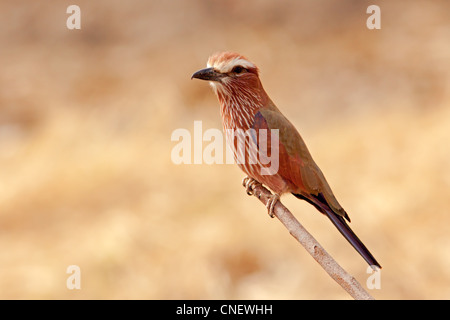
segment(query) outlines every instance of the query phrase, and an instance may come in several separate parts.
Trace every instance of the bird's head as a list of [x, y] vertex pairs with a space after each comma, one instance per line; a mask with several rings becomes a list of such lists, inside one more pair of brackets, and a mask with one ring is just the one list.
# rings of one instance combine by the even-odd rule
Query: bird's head
[[195, 78], [209, 81], [217, 95], [226, 94], [239, 95], [244, 92], [257, 94], [262, 88], [258, 75], [259, 71], [256, 65], [240, 54], [231, 52], [219, 52], [209, 57], [207, 64], [207, 68], [199, 70], [193, 74], [191, 78]]

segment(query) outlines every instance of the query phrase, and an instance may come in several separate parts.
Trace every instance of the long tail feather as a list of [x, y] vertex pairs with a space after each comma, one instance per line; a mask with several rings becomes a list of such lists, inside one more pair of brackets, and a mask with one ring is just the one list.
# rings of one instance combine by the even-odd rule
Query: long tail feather
[[376, 266], [381, 269], [380, 265], [374, 257], [362, 242], [352, 230], [346, 222], [342, 217], [333, 212], [328, 212], [332, 210], [327, 210], [325, 213], [326, 215], [340, 232], [347, 240], [365, 260], [370, 266]]
[[358, 237], [353, 231], [347, 223], [343, 217], [337, 214], [325, 203], [321, 201], [320, 197], [312, 199], [307, 198], [299, 194], [294, 194], [297, 198], [305, 200], [316, 207], [319, 211], [326, 215], [345, 238], [355, 249], [364, 259], [370, 266], [375, 266], [381, 269], [381, 266], [370, 252]]

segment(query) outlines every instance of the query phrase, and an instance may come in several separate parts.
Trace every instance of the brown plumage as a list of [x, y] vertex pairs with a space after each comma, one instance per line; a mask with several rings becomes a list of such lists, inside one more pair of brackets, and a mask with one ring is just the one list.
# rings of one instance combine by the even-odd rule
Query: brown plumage
[[[229, 52], [223, 52], [212, 55], [208, 61], [207, 68], [194, 73], [192, 77], [209, 81], [219, 100], [223, 126], [227, 138], [227, 142], [233, 151], [235, 159], [240, 167], [249, 177], [246, 181], [248, 189], [255, 181], [265, 185], [275, 193], [268, 205], [270, 215], [272, 216], [273, 207], [283, 193], [292, 193], [298, 198], [306, 201], [311, 204], [319, 211], [327, 216], [342, 234], [371, 266], [381, 267], [374, 257], [347, 224], [346, 220], [350, 223], [350, 218], [335, 197], [321, 170], [314, 161], [303, 140], [294, 126], [278, 109], [264, 90], [259, 77], [259, 70], [254, 64], [240, 54]], [[274, 154], [278, 155], [276, 170], [269, 171], [271, 164], [267, 162]], [[240, 135], [235, 132], [245, 132], [249, 134]], [[273, 144], [273, 138], [278, 142]]]

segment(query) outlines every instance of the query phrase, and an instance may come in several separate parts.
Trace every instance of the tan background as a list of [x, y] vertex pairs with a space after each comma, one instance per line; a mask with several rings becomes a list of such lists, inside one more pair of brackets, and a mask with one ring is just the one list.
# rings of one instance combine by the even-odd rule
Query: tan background
[[[234, 50], [246, 55], [261, 68], [261, 78], [269, 95], [298, 128], [339, 199], [352, 218], [352, 226], [383, 266], [380, 289], [370, 292], [379, 299], [450, 299], [449, 207], [450, 171], [450, 3], [446, 1], [379, 1], [383, 29], [371, 31], [366, 28], [366, 7], [374, 2], [354, 1], [149, 1], [38, 1], [0, 1], [0, 299], [14, 298], [277, 299], [348, 299], [348, 295], [326, 275], [276, 220], [269, 219], [264, 208], [256, 199], [248, 197], [240, 184], [243, 175], [235, 165], [173, 165], [170, 155], [174, 146], [170, 134], [177, 128], [193, 129], [194, 120], [203, 120], [203, 129], [221, 128], [218, 104], [207, 83], [189, 80], [192, 73], [204, 66], [209, 55], [218, 50]], [[365, 263], [325, 218], [305, 202], [286, 195], [283, 201], [305, 226], [344, 267], [364, 285], [368, 276]], [[66, 6], [75, 3], [82, 8], [82, 30], [66, 29]], [[66, 289], [66, 268], [73, 263], [81, 268], [81, 290]]]

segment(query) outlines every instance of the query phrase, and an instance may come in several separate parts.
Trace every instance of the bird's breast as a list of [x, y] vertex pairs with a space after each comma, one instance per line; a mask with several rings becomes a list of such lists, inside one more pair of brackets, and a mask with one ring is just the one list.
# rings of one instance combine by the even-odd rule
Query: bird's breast
[[270, 160], [268, 157], [268, 150], [279, 149], [267, 145], [261, 148], [257, 143], [259, 132], [248, 126], [236, 126], [234, 121], [232, 120], [228, 123], [224, 121], [223, 125], [226, 138], [227, 147], [232, 151], [234, 159], [236, 163], [246, 175], [269, 187], [274, 192], [280, 194], [288, 192], [289, 188], [288, 184], [285, 180], [279, 173], [279, 158], [274, 156], [273, 151], [270, 152]]

